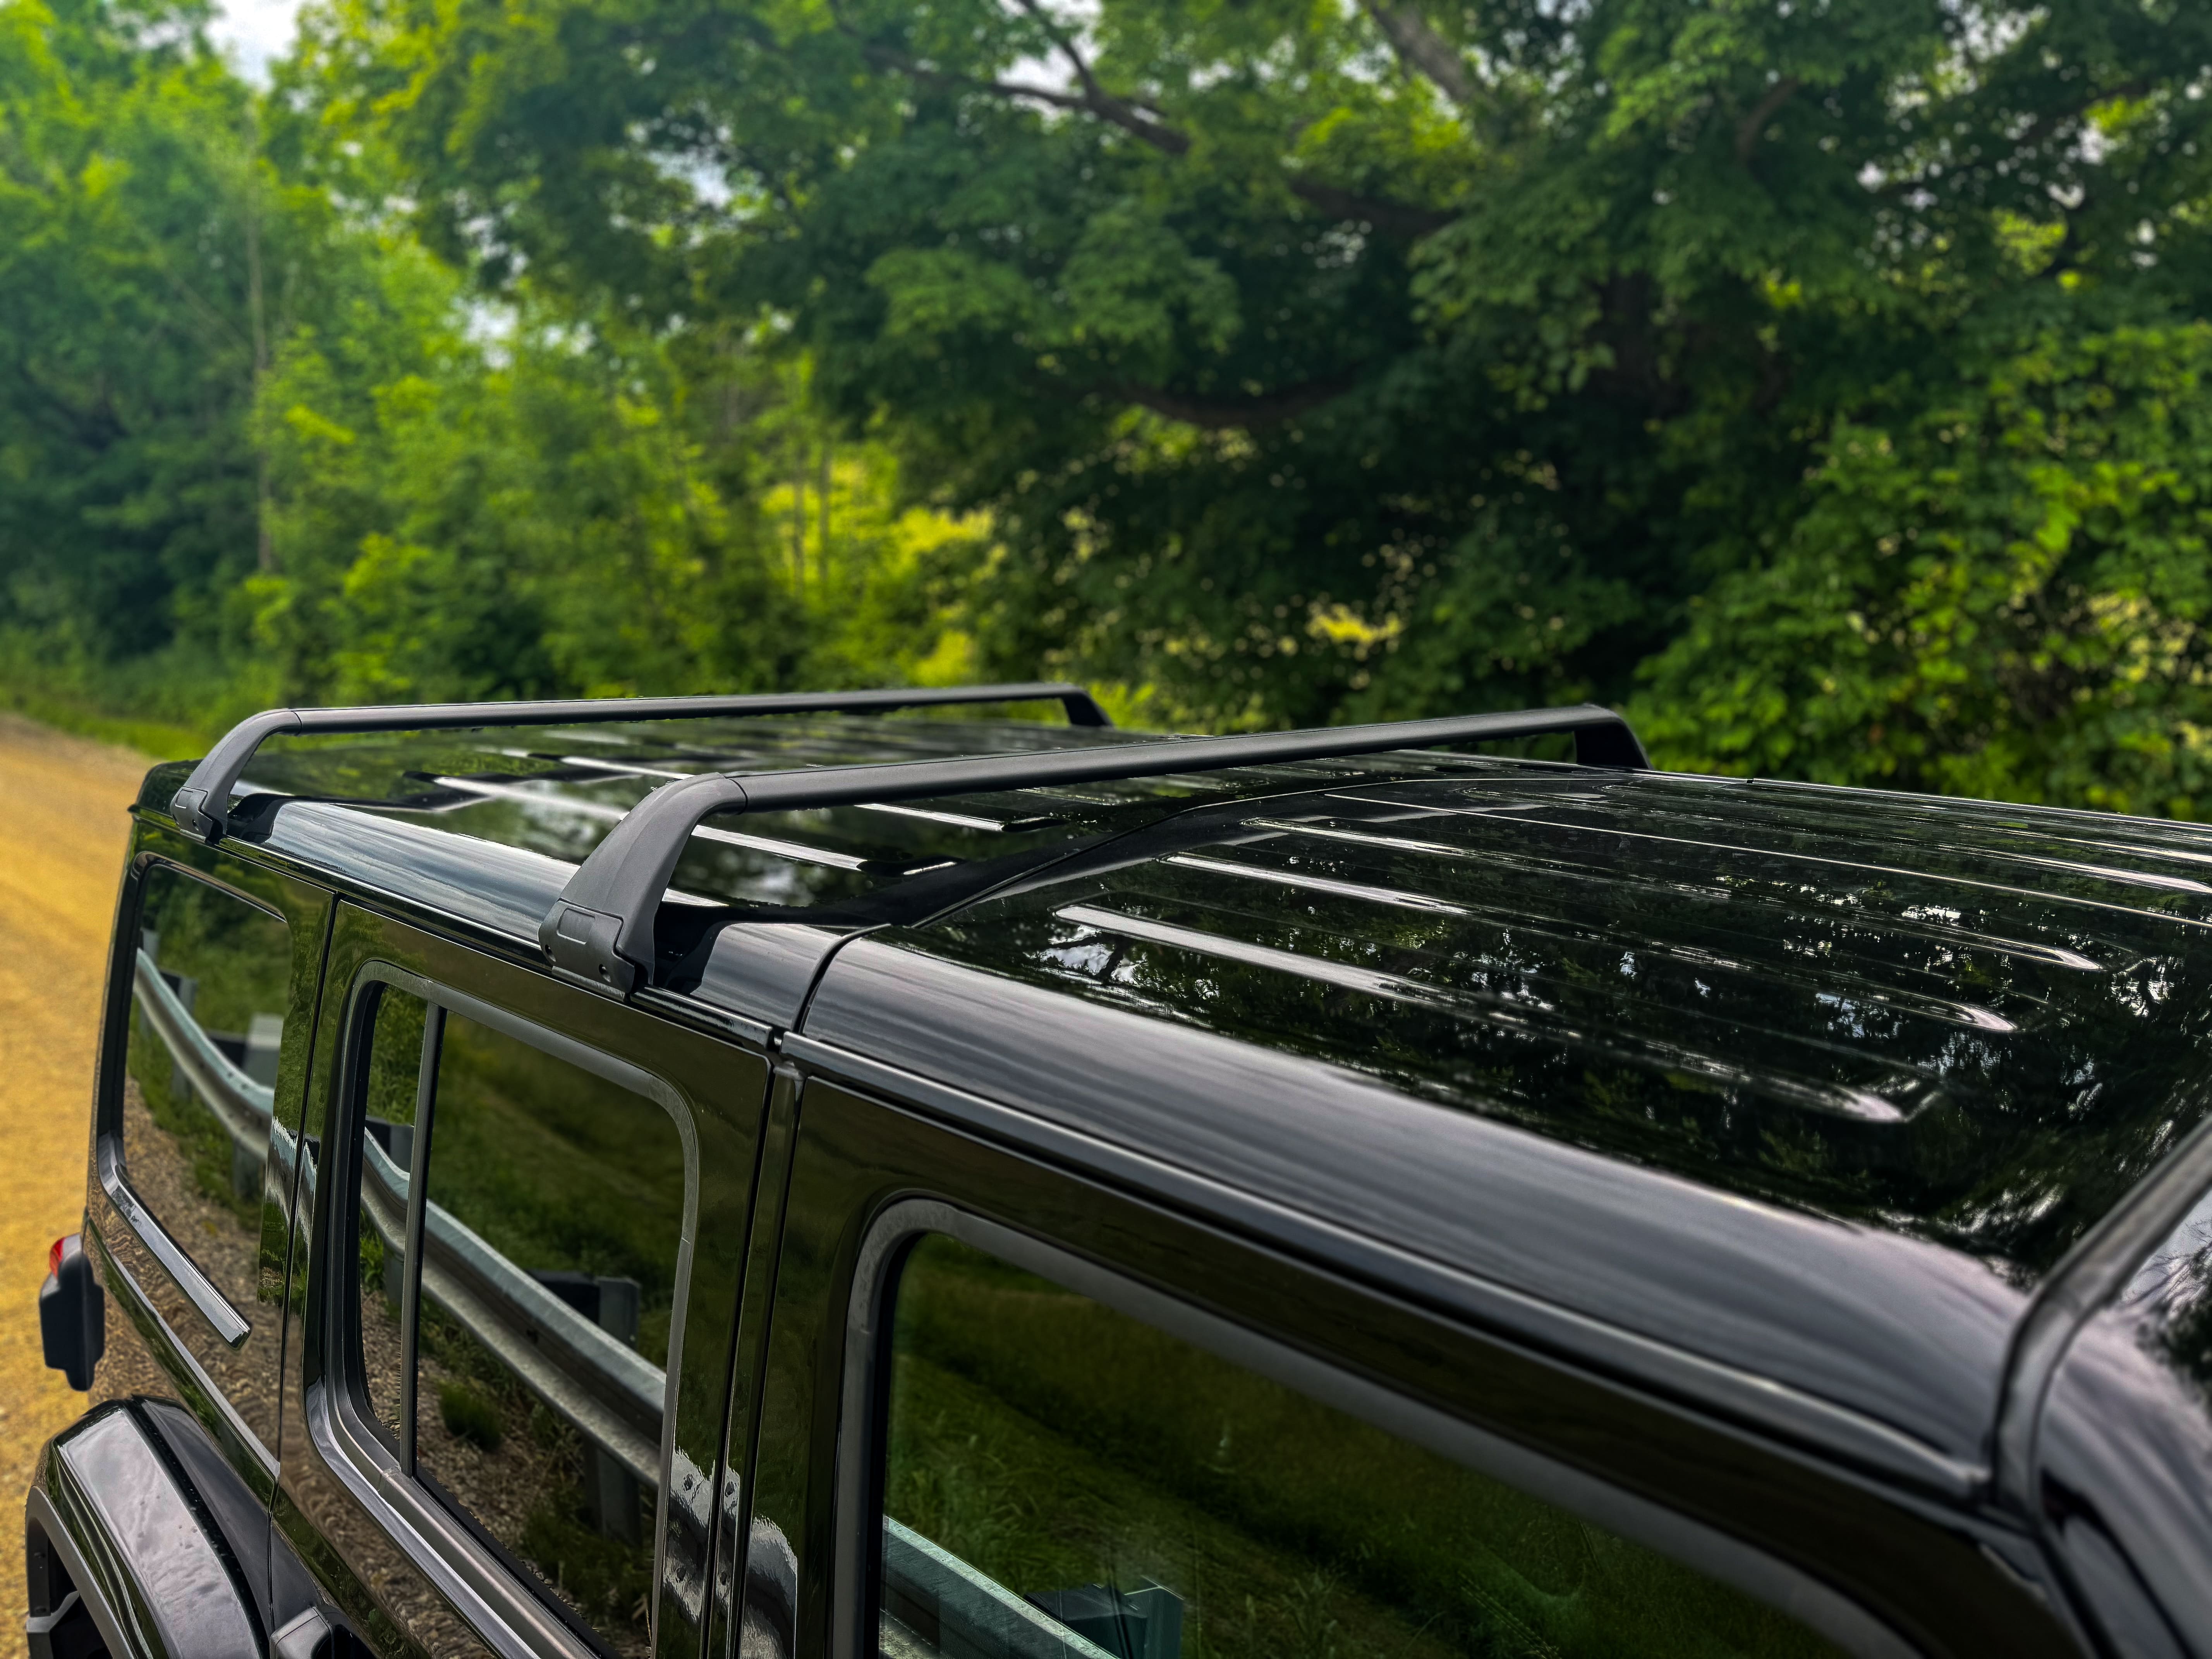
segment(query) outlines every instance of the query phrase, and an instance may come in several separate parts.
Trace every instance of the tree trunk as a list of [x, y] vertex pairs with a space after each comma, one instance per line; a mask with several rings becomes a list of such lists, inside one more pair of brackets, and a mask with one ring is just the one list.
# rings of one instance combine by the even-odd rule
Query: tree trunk
[[826, 433], [821, 448], [818, 484], [818, 534], [817, 578], [820, 592], [827, 599], [830, 574], [831, 498], [833, 478], [833, 441]]
[[273, 572], [276, 566], [270, 522], [271, 489], [267, 447], [258, 436], [258, 398], [270, 367], [259, 228], [258, 133], [250, 118], [246, 131], [246, 189], [245, 194], [245, 233], [252, 361], [251, 415], [256, 431], [254, 449], [257, 469], [257, 568], [263, 574]]
[[794, 579], [797, 592], [803, 600], [806, 586], [806, 565], [805, 544], [805, 447], [803, 434], [793, 432], [792, 483], [793, 493], [792, 517], [792, 533]]

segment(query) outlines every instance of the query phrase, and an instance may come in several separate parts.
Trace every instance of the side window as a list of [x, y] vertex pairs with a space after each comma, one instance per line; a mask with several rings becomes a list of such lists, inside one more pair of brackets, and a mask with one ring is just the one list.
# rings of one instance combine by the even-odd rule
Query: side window
[[123, 1163], [132, 1188], [167, 1232], [234, 1304], [250, 1309], [255, 1303], [264, 1176], [292, 963], [289, 928], [278, 916], [173, 868], [157, 866], [145, 878], [140, 913], [122, 1114]]
[[901, 1272], [892, 1334], [878, 1584], [880, 1652], [889, 1659], [950, 1659], [985, 1653], [1016, 1659], [1280, 1659], [1280, 1656], [1604, 1656], [1606, 1659], [1830, 1655], [1831, 1645], [1788, 1617], [1626, 1539], [1087, 1298], [944, 1237], [915, 1245]]
[[596, 1647], [617, 1655], [646, 1655], [667, 1382], [690, 1198], [684, 1137], [672, 1107], [521, 1039], [388, 986], [380, 992], [360, 1087], [356, 1122], [355, 1389], [357, 1413], [400, 1465]]
[[416, 1118], [423, 1067], [428, 1004], [413, 994], [388, 985], [380, 988], [369, 1049], [360, 1127], [357, 1186], [358, 1349], [365, 1413], [395, 1456], [399, 1452], [402, 1381], [405, 1368], [402, 1321], [408, 1275], [404, 1272]]

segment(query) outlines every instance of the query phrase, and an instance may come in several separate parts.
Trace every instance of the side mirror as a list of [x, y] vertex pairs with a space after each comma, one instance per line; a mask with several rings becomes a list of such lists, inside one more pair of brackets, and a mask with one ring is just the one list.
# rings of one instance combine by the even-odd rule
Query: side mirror
[[70, 1388], [82, 1392], [90, 1389], [95, 1368], [104, 1352], [104, 1295], [82, 1245], [82, 1235], [70, 1235], [56, 1241], [50, 1253], [50, 1271], [40, 1291], [38, 1304], [46, 1365], [64, 1372]]

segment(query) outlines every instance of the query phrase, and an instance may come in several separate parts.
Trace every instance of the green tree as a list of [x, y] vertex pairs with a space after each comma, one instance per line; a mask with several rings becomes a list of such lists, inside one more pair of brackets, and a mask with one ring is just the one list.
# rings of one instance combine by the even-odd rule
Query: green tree
[[2200, 817], [2212, 811], [2212, 325], [2081, 336], [2051, 332], [1942, 404], [1841, 425], [1823, 446], [1810, 507], [1773, 563], [1724, 578], [1697, 604], [1686, 634], [1647, 667], [1645, 736], [1677, 763], [1713, 771], [1773, 775]]
[[563, 305], [527, 284], [487, 304], [413, 234], [394, 202], [402, 184], [374, 127], [327, 121], [284, 80], [265, 98], [242, 85], [207, 45], [204, 8], [0, 0], [0, 658], [11, 684], [210, 725], [264, 703], [755, 688], [973, 672], [953, 595], [987, 552], [982, 527], [896, 507], [896, 460], [879, 442], [834, 441], [785, 336], [753, 317], [654, 331], [617, 306]]
[[916, 483], [956, 509], [988, 511], [1006, 549], [975, 602], [988, 659], [1158, 685], [1164, 713], [1218, 723], [1381, 715], [1625, 690], [1716, 581], [1775, 561], [1819, 495], [1806, 474], [1853, 421], [1951, 406], [2041, 329], [2070, 340], [2193, 321], [2205, 312], [2209, 12], [2172, 0], [1972, 4], [1889, 0], [1749, 5], [1680, 0], [1505, 0], [1480, 6], [1053, 0], [333, 0], [305, 62], [324, 108], [389, 136], [434, 241], [495, 288], [527, 279], [663, 325], [772, 307], [811, 354], [825, 398], [849, 425], [888, 422]]
[[0, 647], [14, 656], [34, 652], [46, 667], [162, 653], [173, 664], [221, 637], [224, 595], [257, 560], [255, 465], [246, 418], [254, 393], [258, 272], [283, 255], [281, 235], [264, 234], [250, 101], [203, 40], [204, 6], [9, 0], [0, 7]]
[[286, 343], [259, 408], [272, 466], [276, 568], [244, 586], [267, 668], [285, 695], [341, 702], [751, 690], [956, 673], [968, 665], [945, 595], [982, 553], [975, 527], [891, 507], [893, 463], [878, 447], [848, 445], [841, 464], [785, 367], [754, 349], [713, 355], [689, 375], [667, 346], [609, 319], [580, 320], [532, 304], [503, 319], [470, 308], [455, 275], [404, 240], [380, 244], [362, 266], [376, 286]]

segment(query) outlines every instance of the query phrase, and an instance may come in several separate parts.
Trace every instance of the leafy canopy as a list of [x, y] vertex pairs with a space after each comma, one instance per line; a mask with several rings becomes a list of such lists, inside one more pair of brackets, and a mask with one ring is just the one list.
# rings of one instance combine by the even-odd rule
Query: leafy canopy
[[[496, 289], [526, 282], [609, 306], [660, 331], [765, 309], [787, 319], [846, 423], [881, 422], [946, 504], [990, 512], [1006, 552], [975, 604], [997, 657], [1155, 686], [1164, 715], [1219, 723], [1363, 717], [1631, 690], [1638, 664], [1670, 652], [1646, 695], [1686, 711], [1685, 687], [1736, 668], [1696, 653], [1736, 647], [1692, 602], [1756, 571], [1790, 604], [1784, 563], [1824, 535], [1856, 423], [2002, 405], [2022, 354], [2142, 356], [2205, 314], [2212, 10], [2170, 0], [1963, 4], [1953, 0], [1483, 0], [1479, 5], [1339, 0], [342, 0], [325, 12], [297, 83], [328, 118], [387, 134], [433, 242]], [[1782, 749], [1683, 740], [1717, 763], [1814, 764], [1814, 749], [1879, 741], [1865, 724]], [[1930, 752], [1971, 753], [1988, 735], [1963, 702], [1929, 717]], [[2003, 447], [2001, 413], [1972, 440]], [[2045, 787], [1984, 770], [1989, 788]]]

